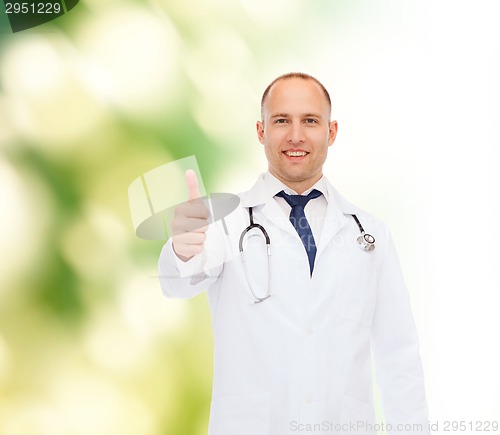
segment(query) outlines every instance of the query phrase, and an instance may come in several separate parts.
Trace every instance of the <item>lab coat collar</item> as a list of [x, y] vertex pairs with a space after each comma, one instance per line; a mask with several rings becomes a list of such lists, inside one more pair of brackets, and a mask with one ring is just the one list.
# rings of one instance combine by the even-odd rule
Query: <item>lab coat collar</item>
[[250, 190], [241, 194], [240, 197], [242, 206], [247, 208], [250, 207], [256, 207], [262, 205], [267, 204], [272, 198], [267, 189], [264, 180], [265, 173], [261, 173], [256, 182]]
[[[328, 204], [321, 236], [319, 242], [317, 255], [319, 255], [332, 239], [348, 222], [351, 214], [358, 214], [361, 210], [349, 202], [333, 187], [326, 177], [325, 182], [328, 193], [327, 200]], [[248, 191], [240, 195], [241, 201], [241, 205], [246, 208], [251, 207], [263, 206], [262, 213], [272, 222], [293, 235], [298, 236], [288, 218], [283, 212], [267, 188], [265, 182], [265, 178], [266, 174], [262, 173], [258, 178], [253, 187]]]
[[[298, 237], [296, 230], [290, 222], [288, 218], [273, 197], [273, 194], [268, 189], [265, 181], [266, 173], [261, 173], [253, 187], [247, 192], [240, 195], [241, 201], [241, 205], [245, 208], [262, 206], [262, 213], [268, 220], [282, 229], [288, 232], [294, 237]], [[265, 225], [265, 222], [260, 224]]]

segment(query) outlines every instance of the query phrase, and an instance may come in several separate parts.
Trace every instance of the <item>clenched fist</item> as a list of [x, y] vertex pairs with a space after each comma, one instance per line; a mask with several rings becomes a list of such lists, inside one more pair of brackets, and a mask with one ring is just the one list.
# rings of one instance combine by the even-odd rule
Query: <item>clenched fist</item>
[[187, 170], [185, 174], [186, 182], [188, 189], [188, 201], [180, 205], [175, 208], [172, 222], [173, 242], [173, 249], [178, 258], [185, 262], [203, 251], [208, 225], [209, 211], [200, 197], [197, 177], [193, 170]]

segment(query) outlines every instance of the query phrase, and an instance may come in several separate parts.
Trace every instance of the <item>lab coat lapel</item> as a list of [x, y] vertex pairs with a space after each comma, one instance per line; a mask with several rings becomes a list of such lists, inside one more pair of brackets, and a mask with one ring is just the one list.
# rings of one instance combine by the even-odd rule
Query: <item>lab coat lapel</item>
[[246, 208], [262, 206], [261, 210], [260, 210], [265, 219], [265, 222], [258, 222], [256, 218], [254, 223], [258, 223], [266, 227], [266, 225], [275, 225], [295, 237], [299, 237], [295, 229], [286, 215], [271, 195], [267, 189], [264, 180], [264, 174], [261, 174], [252, 188], [247, 192], [241, 195], [241, 206]]
[[348, 202], [336, 191], [331, 184], [327, 180], [328, 198], [328, 204], [319, 243], [317, 241], [317, 256], [321, 255], [322, 252], [340, 230], [348, 223], [350, 215], [356, 213], [355, 207]]

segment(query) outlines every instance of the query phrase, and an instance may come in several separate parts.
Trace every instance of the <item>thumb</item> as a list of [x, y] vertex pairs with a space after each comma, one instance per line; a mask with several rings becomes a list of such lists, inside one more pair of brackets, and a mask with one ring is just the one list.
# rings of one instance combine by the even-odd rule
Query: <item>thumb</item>
[[193, 170], [189, 169], [185, 172], [186, 185], [187, 183], [188, 191], [188, 200], [196, 199], [200, 197], [198, 180], [196, 174]]

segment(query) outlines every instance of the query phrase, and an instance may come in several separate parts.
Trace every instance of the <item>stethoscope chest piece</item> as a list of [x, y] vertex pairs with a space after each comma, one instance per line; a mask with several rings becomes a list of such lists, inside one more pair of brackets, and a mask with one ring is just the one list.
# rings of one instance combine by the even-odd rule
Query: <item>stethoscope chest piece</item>
[[365, 233], [365, 232], [359, 220], [355, 214], [350, 215], [354, 218], [361, 233], [361, 235], [357, 237], [357, 242], [359, 247], [364, 251], [369, 252], [374, 250], [375, 248], [375, 239], [371, 234]]
[[364, 251], [373, 251], [375, 248], [375, 239], [372, 235], [365, 233], [364, 233], [357, 238], [357, 242], [360, 248]]

